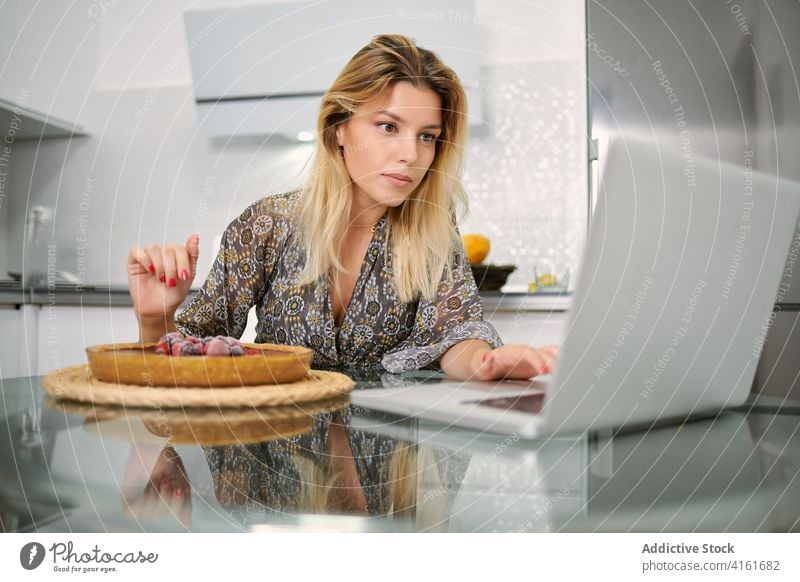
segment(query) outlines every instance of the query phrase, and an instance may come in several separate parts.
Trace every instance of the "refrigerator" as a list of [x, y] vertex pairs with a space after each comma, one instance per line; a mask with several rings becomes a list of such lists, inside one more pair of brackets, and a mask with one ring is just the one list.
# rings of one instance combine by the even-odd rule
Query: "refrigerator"
[[[626, 135], [649, 139], [665, 146], [688, 147], [696, 155], [719, 159], [800, 182], [800, 34], [800, 3], [795, 0], [688, 1], [684, 0], [587, 0], [587, 44], [590, 156], [595, 166], [602, 161], [605, 144], [613, 137]], [[757, 400], [796, 409], [800, 400], [800, 228], [787, 252], [787, 264], [766, 334], [752, 391]], [[596, 167], [589, 174], [596, 176]]]

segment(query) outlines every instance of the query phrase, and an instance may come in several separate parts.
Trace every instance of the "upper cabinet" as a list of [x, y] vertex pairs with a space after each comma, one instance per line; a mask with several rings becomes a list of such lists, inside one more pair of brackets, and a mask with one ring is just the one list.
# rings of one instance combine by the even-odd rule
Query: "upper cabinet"
[[355, 0], [351, 2], [320, 2], [316, 1], [286, 2], [190, 11], [183, 13], [200, 125], [208, 136], [247, 136], [281, 134], [293, 139], [314, 134], [320, 99], [352, 56], [378, 34], [396, 33], [410, 36], [420, 45], [437, 53], [460, 77], [467, 91], [473, 126], [480, 121], [480, 93], [469, 88], [477, 85], [479, 75], [480, 39], [472, 18], [459, 19], [457, 15], [471, 15], [474, 11], [473, 1], [441, 0], [432, 10], [429, 2], [413, 0], [399, 4], [390, 0]]
[[85, 0], [66, 2], [59, 0], [42, 0], [38, 2], [23, 0], [7, 0], [0, 9], [0, 114], [0, 126], [5, 134], [16, 140], [61, 137], [85, 133], [84, 122], [89, 106], [97, 65], [97, 30], [99, 22], [98, 3]]

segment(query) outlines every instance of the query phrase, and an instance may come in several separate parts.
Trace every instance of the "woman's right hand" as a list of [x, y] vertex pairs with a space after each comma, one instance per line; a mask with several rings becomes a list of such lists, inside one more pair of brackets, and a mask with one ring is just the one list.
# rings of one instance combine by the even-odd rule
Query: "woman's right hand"
[[138, 322], [172, 320], [177, 309], [186, 298], [196, 273], [196, 268], [199, 251], [199, 235], [193, 233], [184, 246], [174, 244], [166, 245], [150, 244], [143, 248], [134, 245], [129, 252], [127, 264], [129, 289]]

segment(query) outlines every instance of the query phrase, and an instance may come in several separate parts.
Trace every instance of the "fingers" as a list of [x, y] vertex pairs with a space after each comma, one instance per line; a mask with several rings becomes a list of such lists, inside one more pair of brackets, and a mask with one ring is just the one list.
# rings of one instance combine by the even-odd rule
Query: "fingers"
[[164, 260], [164, 267], [165, 283], [170, 287], [176, 287], [178, 279], [178, 271], [175, 250], [173, 246], [166, 246], [162, 249]]
[[138, 246], [134, 246], [129, 250], [128, 261], [128, 269], [130, 273], [139, 274], [151, 272], [152, 263], [147, 254]]
[[188, 246], [181, 247], [176, 247], [174, 251], [178, 279], [181, 281], [190, 281], [193, 277], [194, 273], [194, 269]]
[[555, 369], [557, 363], [559, 350], [559, 346], [555, 345], [542, 346], [544, 347], [539, 348], [539, 352], [544, 356], [545, 360], [545, 364], [548, 369], [548, 372], [552, 373]]
[[498, 352], [496, 357], [499, 367], [505, 371], [504, 378], [524, 379], [543, 374], [548, 373], [547, 362], [545, 355], [535, 348], [528, 346], [514, 346], [510, 349]]
[[187, 240], [185, 247], [189, 263], [188, 271], [191, 279], [196, 275], [196, 267], [199, 255], [199, 234], [192, 234]]
[[148, 521], [165, 516], [172, 516], [185, 527], [191, 527], [191, 491], [188, 484], [173, 483], [168, 477], [154, 482], [149, 482], [140, 495], [130, 499], [124, 499], [123, 512], [124, 517], [135, 518], [142, 521]]
[[144, 272], [149, 272], [161, 282], [169, 287], [176, 287], [179, 281], [192, 281], [196, 272], [198, 235], [192, 235], [187, 242], [187, 246], [175, 245], [159, 245], [153, 244], [149, 245], [143, 250], [133, 246], [129, 254], [129, 265], [133, 264]]
[[525, 345], [507, 345], [486, 353], [483, 362], [478, 371], [477, 376], [483, 380], [522, 379], [528, 379], [540, 375], [551, 373], [554, 369], [557, 358], [558, 346], [545, 346], [538, 348]]
[[158, 494], [153, 486], [149, 486], [142, 495], [131, 504], [132, 513], [136, 516], [137, 519], [144, 521], [151, 521], [156, 514], [158, 506], [159, 500]]
[[164, 259], [161, 245], [151, 244], [144, 248], [153, 267], [150, 271], [153, 275], [163, 282], [164, 272]]
[[496, 372], [495, 369], [495, 359], [490, 351], [483, 355], [483, 360], [478, 369], [474, 374], [476, 379], [482, 381], [491, 380], [495, 379]]

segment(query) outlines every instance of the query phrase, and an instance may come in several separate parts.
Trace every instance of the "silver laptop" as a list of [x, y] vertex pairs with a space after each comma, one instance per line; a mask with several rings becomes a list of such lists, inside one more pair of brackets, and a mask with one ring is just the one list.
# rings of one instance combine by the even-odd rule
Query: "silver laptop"
[[555, 377], [541, 377], [525, 382], [442, 382], [354, 392], [354, 404], [488, 431], [529, 437], [670, 421], [743, 404], [749, 393], [779, 287], [791, 241], [800, 212], [800, 185], [751, 170], [744, 160], [741, 166], [698, 157], [683, 157], [677, 147], [659, 149], [653, 144], [621, 140], [610, 143], [603, 169], [599, 199], [594, 212]]

